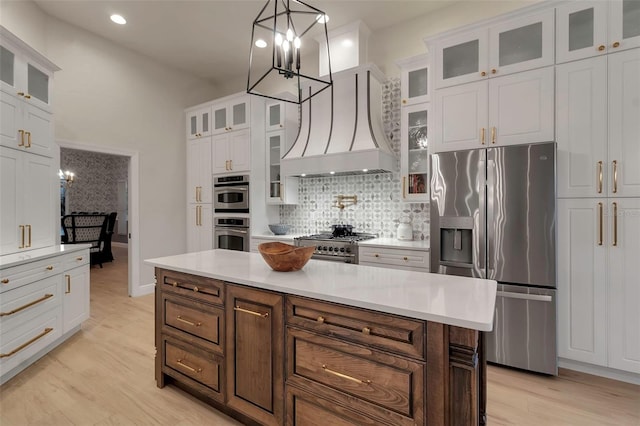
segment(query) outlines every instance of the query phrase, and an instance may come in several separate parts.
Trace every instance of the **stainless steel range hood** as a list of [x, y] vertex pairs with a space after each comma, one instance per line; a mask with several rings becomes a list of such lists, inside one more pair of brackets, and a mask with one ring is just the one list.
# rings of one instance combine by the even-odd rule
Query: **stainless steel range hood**
[[370, 64], [352, 68], [333, 74], [333, 86], [320, 93], [301, 105], [299, 134], [294, 144], [281, 160], [281, 171], [284, 176], [298, 176], [337, 175], [390, 172], [396, 169], [396, 159], [385, 137], [382, 124], [382, 83], [385, 77], [375, 65]]

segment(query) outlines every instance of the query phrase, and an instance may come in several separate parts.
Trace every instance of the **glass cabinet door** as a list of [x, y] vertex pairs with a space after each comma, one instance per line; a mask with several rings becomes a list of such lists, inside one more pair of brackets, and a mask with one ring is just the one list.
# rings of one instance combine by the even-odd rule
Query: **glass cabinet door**
[[0, 46], [0, 81], [2, 82], [2, 86], [7, 88], [10, 93], [15, 94], [9, 90], [14, 88], [16, 84], [15, 79], [15, 54], [11, 51], [3, 46]]
[[249, 119], [248, 100], [245, 96], [240, 99], [232, 102], [229, 107], [231, 119], [229, 123], [230, 130], [237, 130], [248, 127]]
[[211, 107], [205, 107], [191, 112], [187, 113], [187, 139], [193, 139], [208, 136], [211, 134]]
[[267, 191], [268, 197], [268, 201], [273, 202], [280, 202], [282, 197], [282, 189], [280, 171], [280, 164], [281, 146], [284, 133], [283, 131], [278, 131], [267, 134], [267, 171], [268, 177], [267, 182], [268, 186]]
[[427, 55], [421, 55], [402, 60], [397, 62], [401, 70], [401, 91], [402, 105], [409, 105], [429, 101], [430, 96], [429, 79], [429, 68]]
[[599, 1], [591, 2], [572, 2], [556, 8], [556, 62], [561, 63], [607, 53], [607, 3]]
[[226, 104], [224, 105], [215, 106], [213, 110], [213, 132], [218, 133], [224, 132], [228, 130], [227, 119], [227, 108]]
[[482, 29], [449, 38], [440, 42], [436, 48], [436, 60], [438, 73], [435, 77], [436, 87], [445, 87], [459, 84], [486, 78], [487, 74], [488, 42], [488, 35], [486, 30]]
[[613, 50], [623, 50], [636, 47], [640, 47], [640, 2], [636, 0], [613, 0], [607, 3], [610, 3], [609, 20], [609, 48]]
[[267, 111], [266, 130], [268, 131], [279, 130], [284, 127], [284, 115], [285, 117], [284, 102], [276, 102], [274, 103], [268, 103], [266, 107]]
[[401, 142], [402, 148], [401, 154], [402, 156], [402, 196], [405, 201], [423, 201], [427, 200], [429, 182], [428, 159], [428, 118], [429, 104], [418, 104], [402, 108]]
[[550, 9], [542, 13], [517, 19], [511, 20], [501, 25], [490, 28], [490, 55], [489, 62], [490, 68], [489, 72], [491, 77], [513, 73], [554, 64], [554, 10]]

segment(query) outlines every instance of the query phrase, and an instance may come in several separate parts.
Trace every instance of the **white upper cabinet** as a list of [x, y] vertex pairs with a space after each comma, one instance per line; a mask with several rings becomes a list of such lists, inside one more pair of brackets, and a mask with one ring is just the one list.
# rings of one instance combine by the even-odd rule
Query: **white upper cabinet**
[[54, 64], [17, 38], [3, 27], [0, 26], [0, 89], [7, 93], [18, 97], [28, 103], [48, 112], [52, 112], [51, 101], [52, 88], [51, 81], [54, 72], [60, 70]]
[[554, 67], [547, 67], [493, 79], [445, 88], [436, 90], [434, 106], [435, 110], [434, 131], [430, 152], [450, 151], [486, 147], [552, 141], [554, 140]]
[[628, 49], [640, 46], [640, 2], [633, 0], [615, 0], [607, 2], [599, 1], [590, 1], [570, 2], [556, 8], [556, 25], [557, 29], [556, 42], [556, 62], [560, 63]]
[[186, 118], [187, 139], [195, 139], [203, 137], [207, 137], [211, 135], [212, 111], [211, 105], [193, 110], [187, 111]]
[[222, 101], [213, 105], [212, 110], [212, 128], [213, 134], [218, 134], [248, 128], [250, 125], [250, 99], [248, 94], [243, 96], [237, 97], [231, 99]]
[[250, 147], [251, 141], [250, 130], [244, 130], [236, 132], [214, 136], [212, 140], [212, 174], [236, 174], [239, 172], [249, 171], [251, 167]]
[[410, 105], [429, 101], [431, 93], [430, 86], [429, 64], [427, 55], [419, 55], [414, 57], [403, 59], [396, 62], [401, 71], [401, 92], [402, 106]]
[[212, 137], [200, 138], [202, 139], [188, 141], [187, 154], [187, 194], [189, 203], [212, 203]]
[[550, 9], [541, 13], [519, 17], [494, 25], [489, 28], [481, 28], [438, 41], [435, 47], [435, 80], [436, 88], [451, 86], [551, 65], [554, 63], [554, 10]]

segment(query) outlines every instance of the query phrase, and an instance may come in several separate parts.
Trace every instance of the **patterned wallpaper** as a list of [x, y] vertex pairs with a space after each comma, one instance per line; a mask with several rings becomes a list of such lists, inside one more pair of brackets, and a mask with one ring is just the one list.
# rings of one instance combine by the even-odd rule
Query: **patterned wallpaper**
[[[429, 239], [429, 203], [406, 203], [401, 201], [400, 150], [400, 125], [401, 121], [400, 94], [400, 79], [389, 79], [383, 86], [383, 119], [385, 132], [397, 159], [396, 170], [391, 173], [330, 177], [300, 178], [299, 205], [280, 206], [280, 222], [291, 225], [290, 233], [311, 234], [329, 230], [332, 224], [341, 223], [354, 225], [354, 231], [376, 233], [382, 237], [395, 237], [397, 227], [401, 219], [410, 219], [412, 224], [414, 239], [419, 240]], [[345, 195], [357, 195], [358, 200], [357, 204], [347, 207], [342, 211], [332, 206], [335, 196], [340, 194]]]
[[69, 213], [73, 211], [102, 212], [108, 212], [117, 211], [117, 180], [128, 180], [129, 157], [62, 148], [60, 152], [60, 168], [64, 171], [69, 170], [75, 174], [75, 179], [72, 185], [68, 188], [67, 193]]

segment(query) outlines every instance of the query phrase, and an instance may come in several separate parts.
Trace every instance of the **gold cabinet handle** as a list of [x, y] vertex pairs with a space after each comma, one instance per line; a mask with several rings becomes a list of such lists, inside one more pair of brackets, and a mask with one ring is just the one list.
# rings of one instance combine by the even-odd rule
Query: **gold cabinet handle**
[[233, 167], [232, 160], [229, 160], [229, 164], [230, 166], [229, 170], [233, 170]]
[[202, 325], [201, 321], [196, 323], [183, 318], [182, 317], [181, 315], [177, 315], [176, 318], [179, 321], [195, 327], [198, 327]]
[[484, 77], [485, 76], [488, 74], [484, 71], [483, 71], [479, 74]]
[[173, 281], [175, 282], [170, 283], [173, 287], [177, 287], [179, 283], [177, 281]]
[[19, 225], [20, 230], [21, 234], [21, 244], [18, 248], [20, 249], [25, 248], [25, 243], [24, 245], [25, 239], [25, 226], [23, 225]]
[[358, 383], [363, 384], [372, 384], [371, 380], [363, 380], [335, 371], [328, 368], [327, 365], [323, 364], [322, 367], [324, 371], [328, 373], [336, 376], [342, 378]]
[[23, 129], [19, 129], [18, 132], [20, 135], [20, 144], [19, 142], [18, 146], [24, 146], [24, 137], [25, 131]]
[[405, 261], [408, 261], [408, 257], [403, 257], [404, 262]]
[[497, 72], [497, 68], [496, 70], [495, 68], [491, 70], [492, 75], [493, 74], [496, 74]]
[[371, 333], [371, 329], [368, 327], [363, 327], [362, 329], [362, 333], [366, 335], [370, 335]]
[[603, 243], [603, 204], [604, 203], [600, 202], [598, 203], [599, 219], [598, 244], [600, 247]]
[[28, 243], [26, 246], [27, 248], [31, 247], [32, 231], [31, 233], [32, 229], [31, 225], [26, 225], [25, 227], [28, 231]]
[[199, 201], [198, 196], [198, 188], [200, 187], [196, 186], [195, 189], [195, 201], [197, 202]]
[[196, 206], [196, 224], [197, 226], [201, 226], [202, 225], [201, 218], [201, 206]]
[[602, 161], [598, 161], [598, 188], [597, 192], [600, 193], [602, 193], [603, 185], [603, 163]]
[[228, 170], [229, 170], [229, 160], [226, 160], [225, 163], [225, 169]]
[[612, 203], [613, 209], [613, 237], [612, 246], [616, 246], [618, 245], [617, 236], [617, 229], [618, 225], [617, 214], [617, 204], [618, 203], [614, 202]]
[[605, 50], [605, 46], [603, 45], [599, 45], [597, 49], [599, 51], [603, 51]]
[[374, 257], [378, 258], [379, 256], [380, 255], [376, 253], [375, 252]]
[[406, 98], [405, 100], [404, 98], [402, 101], [403, 104], [406, 104], [407, 102]]
[[27, 145], [24, 147], [30, 148], [32, 145], [31, 132], [25, 132], [27, 131], [23, 132], [27, 135]]
[[26, 342], [11, 351], [7, 353], [0, 353], [0, 359], [3, 358], [11, 356], [20, 351], [31, 344], [43, 337], [50, 332], [53, 331], [53, 328], [45, 328], [43, 332]]
[[16, 93], [18, 94], [16, 95], [20, 96], [24, 96], [25, 94], [25, 93], [20, 91]]
[[2, 279], [1, 283], [3, 284], [7, 284], [11, 281], [7, 278], [3, 279]]
[[322, 316], [318, 316], [317, 318], [317, 322], [322, 324], [323, 323], [325, 322], [325, 318]]
[[65, 294], [70, 294], [71, 292], [71, 276], [67, 274], [65, 274], [66, 283], [66, 287]]
[[481, 128], [481, 144], [484, 145], [485, 143], [485, 128]]
[[194, 292], [199, 292], [199, 288], [196, 286], [194, 286], [193, 289]]
[[402, 189], [402, 194], [403, 198], [406, 198], [406, 176], [403, 176]]
[[26, 99], [30, 99], [31, 97], [31, 95], [27, 94], [25, 94], [24, 97]]
[[76, 258], [77, 261], [81, 261], [84, 259], [82, 258], [84, 257], [80, 256]]
[[267, 318], [269, 315], [269, 313], [262, 313], [254, 311], [241, 308], [238, 306], [234, 306], [234, 311], [242, 312], [245, 313], [264, 318]]
[[620, 46], [620, 42], [617, 41], [613, 43], [612, 46], [612, 47], [617, 48]]
[[613, 173], [613, 193], [617, 193], [617, 174], [618, 176], [617, 167], [617, 161], [615, 160], [612, 161]]
[[494, 125], [491, 130], [491, 143], [494, 144], [496, 143], [496, 128]]
[[[199, 206], [196, 206], [195, 213], [195, 226], [197, 226], [199, 225], [198, 214], [199, 210]], [[172, 284], [175, 286], [178, 284], [176, 283]]]
[[194, 373], [198, 373], [202, 372], [202, 368], [195, 368], [188, 365], [184, 363], [182, 359], [177, 359], [176, 361], [178, 365]]
[[49, 265], [46, 267], [47, 268], [45, 269], [50, 271], [54, 269], [55, 268], [51, 265]]
[[45, 294], [44, 296], [38, 299], [21, 306], [10, 311], [4, 312], [0, 312], [0, 317], [7, 316], [14, 314], [32, 306], [42, 302], [54, 296], [52, 295], [54, 294]]

